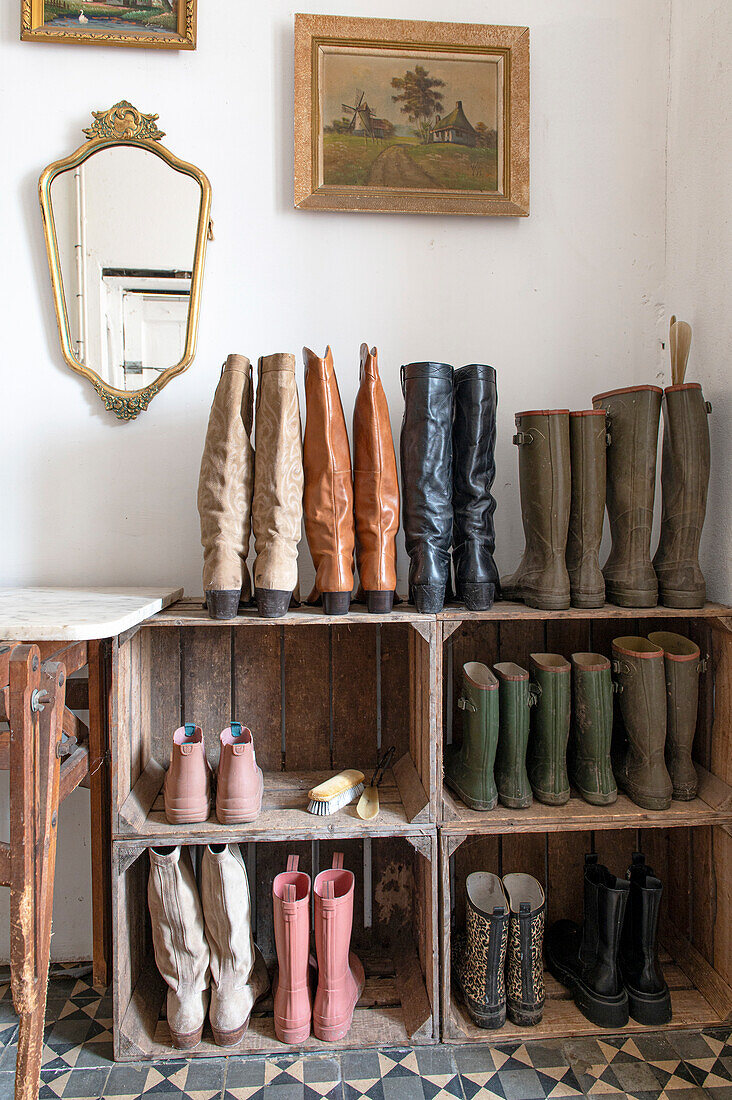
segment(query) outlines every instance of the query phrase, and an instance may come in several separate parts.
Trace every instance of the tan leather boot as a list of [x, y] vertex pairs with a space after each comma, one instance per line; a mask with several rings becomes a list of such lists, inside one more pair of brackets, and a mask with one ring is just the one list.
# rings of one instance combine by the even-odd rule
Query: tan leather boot
[[164, 803], [166, 819], [173, 825], [207, 821], [210, 813], [211, 770], [206, 757], [202, 731], [199, 726], [189, 723], [175, 730], [170, 763], [163, 784]]
[[356, 554], [360, 582], [359, 597], [365, 598], [370, 613], [384, 613], [392, 610], [396, 580], [396, 535], [399, 525], [399, 493], [397, 467], [386, 397], [379, 375], [376, 346], [371, 349], [364, 342], [360, 350], [360, 385], [355, 404], [353, 417]]
[[197, 887], [188, 849], [178, 846], [149, 849], [150, 869], [148, 884], [148, 899], [156, 964], [161, 975], [169, 987], [167, 997], [167, 1018], [173, 1045], [179, 1049], [192, 1049], [200, 1042], [209, 999], [210, 953], [204, 930], [204, 921]]
[[305, 368], [306, 420], [304, 443], [305, 488], [304, 493], [305, 525], [308, 542], [316, 573], [315, 584], [307, 603], [317, 603], [322, 599], [324, 612], [330, 616], [348, 613], [353, 585], [353, 563], [355, 539], [352, 470], [347, 430], [334, 369], [331, 351], [328, 347], [322, 360], [307, 348], [303, 349]]
[[214, 619], [227, 619], [236, 616], [240, 602], [246, 603], [251, 598], [251, 584], [246, 561], [249, 549], [251, 504], [254, 478], [254, 454], [250, 439], [252, 424], [252, 391], [250, 362], [245, 356], [229, 355], [223, 367], [211, 408], [199, 477], [198, 506], [204, 555], [203, 586], [209, 614]]
[[302, 520], [303, 465], [300, 414], [294, 355], [280, 353], [259, 358], [255, 430], [256, 449], [252, 525], [257, 556], [254, 566], [255, 599], [261, 616], [274, 618], [283, 616], [287, 611], [298, 582], [297, 562]]
[[247, 872], [238, 845], [217, 844], [205, 846], [201, 867], [201, 898], [207, 939], [210, 947], [211, 995], [209, 1018], [215, 1042], [222, 1046], [231, 1046], [240, 1042], [247, 1027], [253, 1006], [269, 987], [266, 965], [254, 942], [251, 929], [251, 904]]

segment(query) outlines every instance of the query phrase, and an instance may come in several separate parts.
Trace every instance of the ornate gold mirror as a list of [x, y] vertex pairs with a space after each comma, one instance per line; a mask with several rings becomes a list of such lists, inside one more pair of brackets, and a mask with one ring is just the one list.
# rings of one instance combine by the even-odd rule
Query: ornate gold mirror
[[184, 371], [194, 359], [206, 244], [211, 234], [209, 179], [195, 166], [181, 161], [159, 142], [165, 135], [156, 126], [158, 115], [145, 115], [124, 100], [105, 112], [94, 112], [86, 143], [68, 157], [47, 166], [39, 181], [39, 194], [62, 352], [70, 368], [90, 380], [107, 408], [124, 420], [134, 419], [172, 378]]

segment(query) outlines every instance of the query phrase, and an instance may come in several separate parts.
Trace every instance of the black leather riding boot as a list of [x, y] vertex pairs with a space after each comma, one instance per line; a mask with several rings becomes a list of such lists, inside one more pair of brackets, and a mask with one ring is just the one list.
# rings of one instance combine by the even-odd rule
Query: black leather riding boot
[[626, 873], [631, 885], [623, 927], [620, 951], [620, 968], [628, 994], [630, 1016], [638, 1022], [653, 1026], [668, 1023], [672, 1016], [670, 993], [658, 962], [657, 939], [659, 911], [663, 887], [652, 868], [646, 865], [644, 854], [634, 852], [632, 865]]
[[454, 373], [453, 472], [453, 559], [457, 597], [470, 610], [487, 610], [492, 606], [498, 581], [498, 573], [493, 556], [495, 545], [494, 515], [496, 503], [491, 491], [496, 471], [495, 460], [497, 393], [495, 368], [481, 364], [469, 364]]
[[452, 454], [453, 368], [448, 364], [421, 362], [402, 366], [401, 376], [405, 405], [400, 444], [403, 520], [406, 548], [410, 558], [409, 579], [410, 597], [419, 613], [435, 613], [442, 610], [449, 581], [453, 515], [452, 508]]
[[630, 886], [626, 880], [616, 878], [605, 867], [597, 863], [597, 855], [589, 855], [585, 857], [584, 878], [584, 918], [582, 928], [570, 920], [561, 920], [552, 925], [546, 937], [546, 960], [548, 969], [558, 980], [572, 991], [576, 1005], [587, 1019], [599, 1027], [623, 1028], [628, 1022], [628, 996], [623, 984], [618, 963], [621, 933]]

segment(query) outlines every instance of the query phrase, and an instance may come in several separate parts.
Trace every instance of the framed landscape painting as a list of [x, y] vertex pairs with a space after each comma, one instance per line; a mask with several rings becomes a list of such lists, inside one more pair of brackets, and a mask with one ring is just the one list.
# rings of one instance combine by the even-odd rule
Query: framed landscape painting
[[196, 49], [196, 0], [85, 0], [21, 0], [21, 40], [28, 41], [90, 43], [94, 44], [175, 49]]
[[367, 212], [432, 213], [526, 216], [529, 212], [529, 30], [522, 27], [384, 20], [299, 14], [295, 16], [295, 204], [297, 208]]

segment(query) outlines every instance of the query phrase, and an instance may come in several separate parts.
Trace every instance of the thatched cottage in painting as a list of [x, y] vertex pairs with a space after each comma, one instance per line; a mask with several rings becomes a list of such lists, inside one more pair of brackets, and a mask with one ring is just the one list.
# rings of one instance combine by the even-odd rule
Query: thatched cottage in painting
[[475, 130], [468, 120], [463, 110], [462, 101], [458, 100], [455, 109], [442, 120], [438, 115], [436, 122], [430, 131], [429, 139], [430, 143], [447, 143], [460, 144], [473, 147], [477, 145], [477, 135]]

